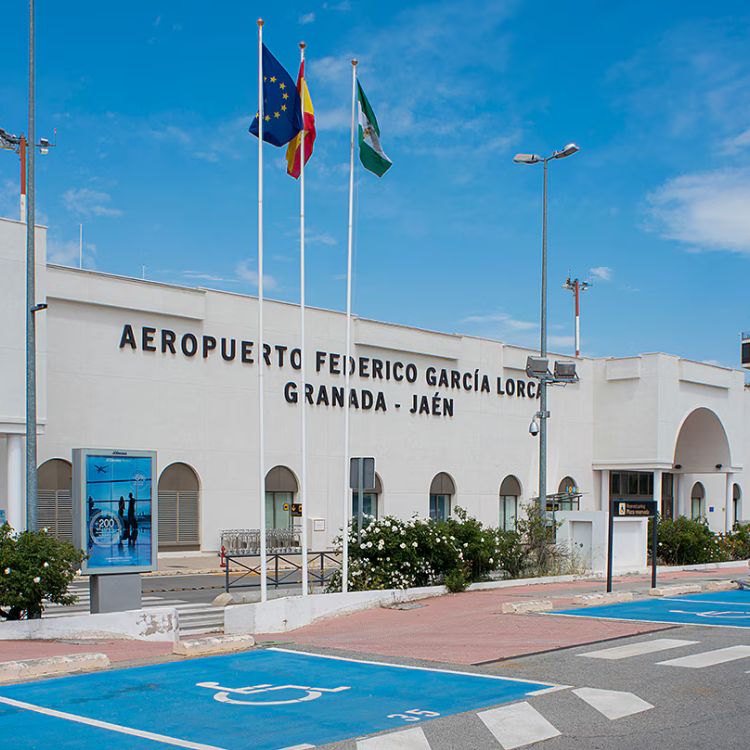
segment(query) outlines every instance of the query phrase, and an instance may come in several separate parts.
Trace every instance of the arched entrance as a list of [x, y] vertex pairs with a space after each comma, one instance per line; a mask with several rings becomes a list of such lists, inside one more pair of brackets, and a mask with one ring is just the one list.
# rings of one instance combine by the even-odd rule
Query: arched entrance
[[160, 550], [193, 549], [200, 549], [200, 484], [198, 476], [194, 469], [186, 463], [176, 462], [167, 467], [161, 474], [158, 484], [158, 542]]
[[515, 531], [517, 526], [518, 507], [519, 499], [521, 495], [521, 488], [519, 480], [513, 475], [509, 475], [502, 481], [499, 492], [499, 529], [509, 531]]
[[287, 466], [276, 466], [267, 473], [265, 485], [266, 493], [266, 529], [276, 529], [291, 530], [294, 525], [293, 518], [295, 517], [293, 506], [298, 490], [298, 482], [293, 472]]
[[742, 492], [739, 484], [735, 483], [732, 490], [733, 502], [732, 517], [734, 526], [742, 520]]
[[37, 529], [46, 528], [52, 535], [61, 540], [72, 542], [73, 538], [72, 487], [72, 464], [64, 459], [51, 459], [40, 465], [37, 471], [38, 491], [37, 520]]
[[691, 518], [695, 520], [705, 518], [705, 490], [703, 484], [700, 482], [696, 482], [691, 489]]
[[[363, 506], [362, 511], [364, 516], [370, 516], [377, 519], [380, 515], [380, 498], [383, 492], [381, 478], [376, 471], [375, 478], [375, 488], [374, 492], [363, 492]], [[352, 492], [352, 518], [358, 518], [359, 504], [358, 497], [358, 493], [356, 490]]]
[[709, 409], [702, 407], [691, 412], [681, 425], [675, 445], [674, 461], [675, 467], [686, 473], [715, 473], [723, 469], [728, 470], [732, 464], [728, 439], [723, 426], [717, 415]]
[[429, 515], [432, 520], [445, 520], [450, 516], [452, 507], [453, 497], [456, 492], [455, 484], [452, 478], [446, 472], [440, 472], [433, 479], [430, 486], [429, 495]]

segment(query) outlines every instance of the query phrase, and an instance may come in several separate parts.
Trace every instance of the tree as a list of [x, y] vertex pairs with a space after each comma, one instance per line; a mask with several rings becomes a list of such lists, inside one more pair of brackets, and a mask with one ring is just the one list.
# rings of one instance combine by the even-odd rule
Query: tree
[[68, 605], [76, 603], [77, 597], [66, 592], [69, 585], [79, 570], [85, 554], [70, 543], [57, 540], [45, 531], [25, 531], [17, 534], [6, 522], [0, 529], [0, 615], [9, 620], [40, 618], [46, 602]]

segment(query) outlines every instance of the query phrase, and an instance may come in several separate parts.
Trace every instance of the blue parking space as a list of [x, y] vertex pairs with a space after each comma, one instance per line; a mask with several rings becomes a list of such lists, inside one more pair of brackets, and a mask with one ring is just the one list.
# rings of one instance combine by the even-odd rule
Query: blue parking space
[[276, 649], [258, 651], [82, 675], [0, 688], [0, 737], [15, 738], [14, 746], [39, 750], [102, 747], [112, 750], [172, 746], [202, 750], [278, 750], [301, 745], [317, 745], [392, 728], [412, 726], [426, 720], [512, 701], [549, 689], [550, 685], [507, 678], [349, 660]]
[[558, 611], [549, 614], [593, 618], [675, 624], [682, 624], [742, 628], [750, 628], [750, 591], [738, 590], [731, 591], [663, 598], [650, 598], [638, 601], [624, 603]]

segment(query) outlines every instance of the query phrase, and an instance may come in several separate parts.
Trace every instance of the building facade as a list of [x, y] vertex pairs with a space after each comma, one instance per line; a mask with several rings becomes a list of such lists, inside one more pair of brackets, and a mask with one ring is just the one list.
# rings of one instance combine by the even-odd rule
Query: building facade
[[[39, 523], [66, 537], [71, 530], [71, 452], [77, 446], [158, 451], [159, 534], [161, 550], [218, 550], [223, 529], [259, 528], [257, 299], [221, 291], [188, 288], [45, 264], [45, 231], [39, 228], [38, 297], [50, 306], [39, 321]], [[301, 471], [300, 409], [307, 409], [308, 497], [312, 548], [327, 549], [342, 527], [344, 512], [344, 402], [350, 398], [350, 455], [376, 457], [376, 489], [363, 497], [363, 510], [375, 514], [446, 516], [459, 505], [487, 524], [512, 528], [523, 506], [538, 494], [538, 443], [528, 427], [538, 407], [538, 386], [524, 371], [529, 350], [492, 340], [442, 333], [354, 318], [350, 394], [344, 392], [345, 315], [330, 310], [308, 309], [305, 348], [307, 384], [300, 384], [299, 307], [269, 300], [265, 306], [264, 396], [267, 524], [282, 529], [295, 526]], [[748, 452], [747, 399], [743, 372], [657, 353], [625, 358], [575, 359], [580, 382], [549, 389], [548, 508], [588, 513], [607, 508], [609, 498], [656, 498], [664, 515], [704, 516], [714, 530], [724, 530], [743, 515], [744, 466]], [[23, 497], [25, 226], [0, 219], [0, 286], [4, 323], [0, 335], [0, 508], [14, 526], [24, 525]], [[356, 510], [356, 498], [347, 496], [349, 507]]]

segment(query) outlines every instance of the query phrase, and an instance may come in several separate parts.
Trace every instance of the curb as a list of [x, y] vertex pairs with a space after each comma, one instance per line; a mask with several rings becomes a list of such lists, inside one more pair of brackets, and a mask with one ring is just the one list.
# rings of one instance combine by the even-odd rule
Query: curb
[[502, 605], [502, 614], [519, 614], [550, 611], [554, 608], [552, 601], [548, 599], [532, 600], [517, 602], [507, 602]]
[[184, 656], [202, 656], [227, 653], [246, 650], [255, 647], [255, 638], [250, 635], [229, 635], [177, 641], [173, 646], [173, 654]]
[[48, 676], [100, 670], [110, 667], [110, 661], [107, 655], [100, 653], [83, 653], [80, 654], [4, 662], [0, 664], [0, 682], [4, 683]]
[[649, 596], [656, 597], [662, 597], [677, 596], [687, 594], [695, 594], [703, 592], [703, 587], [699, 584], [680, 584], [654, 588], [649, 589]]
[[609, 604], [634, 601], [634, 592], [610, 592], [608, 593], [582, 594], [574, 596], [574, 604], [582, 606], [594, 606], [604, 604]]

